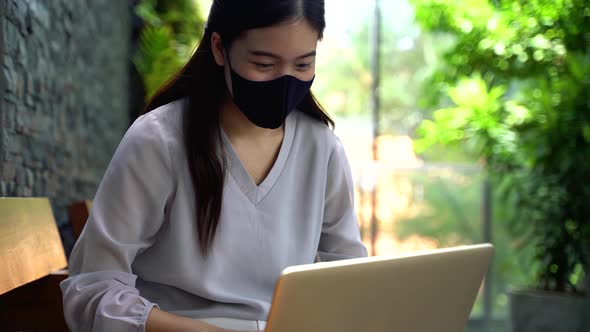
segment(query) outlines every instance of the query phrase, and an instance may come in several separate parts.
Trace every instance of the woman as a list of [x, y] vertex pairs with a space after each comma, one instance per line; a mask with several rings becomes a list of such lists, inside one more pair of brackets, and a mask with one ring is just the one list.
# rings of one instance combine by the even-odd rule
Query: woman
[[96, 194], [87, 224], [70, 257], [70, 277], [61, 284], [66, 319], [72, 331], [195, 331], [262, 330], [269, 311], [276, 281], [285, 267], [323, 260], [347, 259], [367, 255], [361, 242], [353, 208], [353, 186], [347, 160], [341, 144], [328, 127], [332, 123], [309, 91], [315, 75], [315, 51], [325, 26], [323, 0], [215, 0], [212, 6], [202, 41], [191, 59], [175, 78], [158, 92], [148, 106], [148, 111], [131, 126], [118, 147]]

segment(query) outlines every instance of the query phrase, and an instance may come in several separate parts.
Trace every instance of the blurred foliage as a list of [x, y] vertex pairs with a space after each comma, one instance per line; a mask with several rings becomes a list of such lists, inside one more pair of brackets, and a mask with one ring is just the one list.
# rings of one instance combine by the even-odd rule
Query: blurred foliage
[[[396, 220], [391, 230], [383, 230], [392, 232], [402, 240], [407, 240], [416, 235], [435, 241], [439, 247], [445, 247], [468, 244], [481, 243], [483, 239], [482, 218], [483, 186], [486, 175], [483, 170], [475, 165], [463, 164], [430, 166], [430, 170], [409, 170], [395, 172], [395, 182], [410, 181], [414, 192], [412, 206], [408, 209], [417, 213]], [[529, 269], [523, 269], [522, 266], [529, 266], [534, 269], [534, 263], [528, 261], [534, 254], [531, 247], [526, 245], [520, 237], [515, 238], [502, 223], [492, 223], [492, 235], [495, 248], [494, 266], [488, 278], [492, 284], [491, 297], [495, 317], [504, 318], [508, 311], [508, 299], [506, 295], [506, 288], [526, 286], [534, 277]], [[492, 220], [508, 220], [513, 217], [514, 209], [505, 209], [500, 205], [502, 197], [500, 192], [492, 192], [491, 202]], [[481, 314], [481, 297], [472, 311], [472, 315]]]
[[146, 98], [148, 99], [179, 69], [187, 62], [202, 35], [204, 21], [199, 12], [199, 5], [193, 0], [143, 0], [136, 8], [136, 13], [145, 21], [146, 25], [141, 33], [138, 51], [134, 58], [134, 62], [143, 79], [146, 86]]
[[399, 172], [394, 176], [396, 182], [410, 181], [414, 190], [414, 205], [420, 207], [417, 214], [409, 218], [405, 218], [395, 224], [395, 233], [402, 241], [416, 234], [424, 237], [436, 240], [439, 246], [445, 247], [476, 243], [481, 242], [482, 233], [479, 219], [481, 200], [481, 176], [480, 171], [476, 166], [463, 169], [455, 167], [441, 167], [427, 171], [422, 170]]
[[510, 210], [504, 224], [522, 247], [533, 248], [535, 260], [526, 265], [535, 269], [537, 287], [546, 290], [578, 293], [583, 266], [589, 274], [590, 204], [590, 185], [587, 181], [590, 177], [590, 9], [586, 0], [501, 0], [489, 2], [485, 0], [413, 0], [418, 20], [424, 29], [452, 37], [456, 43], [444, 54], [445, 61], [425, 84], [422, 106], [434, 110], [431, 120], [425, 120], [420, 127], [418, 149], [423, 150], [435, 144], [462, 146], [485, 165], [498, 188], [502, 204]]
[[[423, 111], [417, 107], [422, 86], [439, 64], [442, 53], [451, 40], [435, 40], [428, 34], [420, 34], [420, 29], [414, 22], [409, 5], [406, 1], [388, 2], [383, 1], [380, 54], [381, 58], [380, 77], [380, 131], [385, 134], [412, 136], [423, 118]], [[370, 113], [370, 94], [373, 78], [371, 68], [372, 30], [373, 19], [368, 15], [366, 19], [350, 23], [345, 36], [338, 36], [338, 40], [327, 40], [323, 43], [330, 43], [322, 57], [325, 61], [317, 67], [318, 84], [314, 84], [314, 92], [330, 112], [342, 116]], [[407, 16], [400, 15], [398, 11], [409, 12]]]

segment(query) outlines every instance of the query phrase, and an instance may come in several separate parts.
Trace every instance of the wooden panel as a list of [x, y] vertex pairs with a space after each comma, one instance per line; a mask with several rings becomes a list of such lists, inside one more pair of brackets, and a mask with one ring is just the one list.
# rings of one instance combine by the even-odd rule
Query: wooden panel
[[86, 201], [77, 202], [69, 206], [68, 210], [70, 222], [73, 232], [76, 241], [79, 237], [89, 216], [90, 211], [92, 206], [92, 202], [88, 200], [84, 200]]
[[67, 274], [53, 274], [12, 290], [0, 296], [0, 332], [9, 332], [18, 331], [35, 332], [39, 331], [48, 332], [54, 332], [69, 331], [64, 318], [62, 296], [59, 286], [60, 282], [67, 278]]
[[0, 198], [0, 295], [22, 285], [41, 278], [53, 272], [66, 267], [67, 263], [59, 233], [48, 199], [44, 198]]

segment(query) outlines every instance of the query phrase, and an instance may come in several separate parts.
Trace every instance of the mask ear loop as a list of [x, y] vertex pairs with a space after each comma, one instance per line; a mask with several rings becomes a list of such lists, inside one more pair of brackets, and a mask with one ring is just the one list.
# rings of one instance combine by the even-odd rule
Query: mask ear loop
[[[233, 70], [230, 59], [230, 54], [229, 56], [230, 50], [230, 43], [223, 40], [223, 36], [222, 38], [222, 45], [224, 49], [224, 56], [231, 72], [233, 72]], [[232, 84], [233, 86], [233, 80], [230, 74], [230, 80], [229, 84]], [[228, 92], [233, 98], [233, 92], [230, 92], [228, 88]]]
[[231, 70], [233, 70], [231, 63], [229, 54], [230, 52], [230, 43], [225, 41], [222, 38], [222, 45], [224, 49], [224, 55], [230, 69]]

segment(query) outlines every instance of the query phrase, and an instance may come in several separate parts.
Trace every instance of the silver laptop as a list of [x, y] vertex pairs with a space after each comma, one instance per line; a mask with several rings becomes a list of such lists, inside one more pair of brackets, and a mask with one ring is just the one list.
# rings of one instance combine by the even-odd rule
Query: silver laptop
[[382, 256], [297, 266], [285, 269], [276, 287], [272, 305], [265, 332], [379, 332], [383, 331], [420, 332], [456, 332], [463, 331], [494, 252], [492, 244], [481, 244], [419, 252], [400, 256]]

